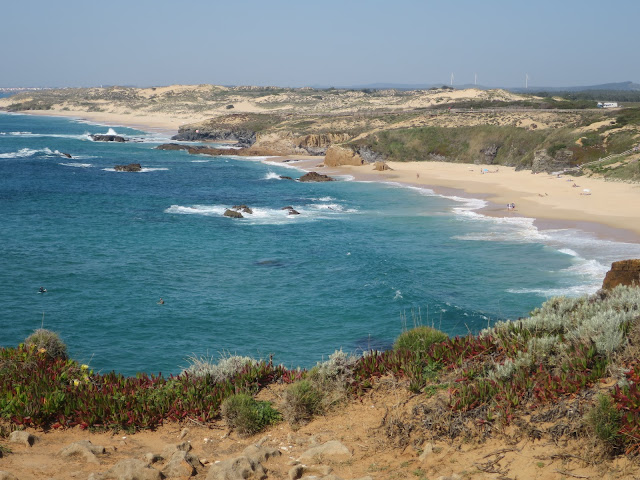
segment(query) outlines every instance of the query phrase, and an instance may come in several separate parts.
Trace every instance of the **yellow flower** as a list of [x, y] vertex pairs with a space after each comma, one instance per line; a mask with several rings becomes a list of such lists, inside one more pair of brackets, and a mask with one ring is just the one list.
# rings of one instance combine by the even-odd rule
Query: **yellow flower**
[[73, 382], [74, 386], [78, 386], [80, 383], [78, 379], [74, 379]]
[[39, 351], [39, 353], [46, 353], [46, 349], [45, 348], [41, 348], [37, 351]]
[[81, 370], [87, 370], [89, 368], [88, 365], [84, 364], [81, 365]]

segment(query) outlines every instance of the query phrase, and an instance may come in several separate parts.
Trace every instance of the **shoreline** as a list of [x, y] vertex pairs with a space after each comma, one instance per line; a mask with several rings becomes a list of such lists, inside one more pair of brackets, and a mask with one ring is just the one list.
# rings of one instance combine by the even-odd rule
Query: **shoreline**
[[[305, 171], [316, 171], [331, 175], [351, 175], [355, 180], [383, 183], [396, 183], [404, 186], [430, 189], [438, 195], [483, 200], [486, 204], [474, 212], [485, 216], [497, 218], [531, 218], [535, 227], [542, 230], [574, 228], [588, 232], [600, 239], [640, 244], [640, 211], [635, 206], [640, 204], [640, 184], [609, 182], [601, 179], [566, 175], [556, 176], [545, 173], [535, 174], [528, 170], [516, 171], [514, 167], [443, 162], [386, 162], [392, 170], [374, 172], [372, 164], [358, 166], [320, 167], [325, 157], [315, 156], [292, 155], [280, 157], [270, 157], [268, 162], [283, 163], [295, 162], [294, 166]], [[167, 114], [155, 117], [126, 115], [101, 112], [49, 111], [28, 111], [19, 113], [30, 115], [64, 117], [99, 123], [114, 127], [123, 126], [156, 133], [175, 134], [179, 126], [190, 122], [180, 118], [168, 118]], [[507, 209], [507, 203], [515, 203], [515, 209]]]

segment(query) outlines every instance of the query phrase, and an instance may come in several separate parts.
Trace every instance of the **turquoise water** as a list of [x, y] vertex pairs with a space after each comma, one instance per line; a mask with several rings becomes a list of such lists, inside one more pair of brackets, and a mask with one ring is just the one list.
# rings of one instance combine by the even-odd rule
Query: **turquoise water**
[[[92, 142], [87, 133], [106, 133], [110, 127], [66, 119], [0, 113], [0, 287], [0, 345], [15, 346], [44, 322], [44, 327], [59, 332], [73, 357], [101, 371], [178, 373], [191, 356], [228, 352], [265, 358], [273, 353], [275, 361], [290, 366], [311, 366], [340, 347], [348, 351], [387, 347], [403, 329], [403, 317], [440, 328], [452, 335], [476, 332], [495, 320], [523, 316], [552, 295], [595, 292], [611, 261], [640, 256], [640, 245], [601, 241], [575, 230], [538, 231], [529, 218], [490, 219], [475, 213], [483, 201], [436, 196], [430, 190], [352, 181], [347, 177], [332, 183], [302, 183], [280, 180], [278, 175], [301, 176], [300, 170], [248, 159], [198, 156], [153, 149], [168, 138], [113, 125], [112, 130], [133, 140], [124, 144]], [[225, 207], [245, 203], [256, 210], [251, 218], [236, 220], [222, 217]], [[142, 163], [141, 173], [115, 173], [114, 164]], [[280, 208], [291, 205], [301, 213], [290, 217]], [[38, 295], [40, 285], [49, 291]]]

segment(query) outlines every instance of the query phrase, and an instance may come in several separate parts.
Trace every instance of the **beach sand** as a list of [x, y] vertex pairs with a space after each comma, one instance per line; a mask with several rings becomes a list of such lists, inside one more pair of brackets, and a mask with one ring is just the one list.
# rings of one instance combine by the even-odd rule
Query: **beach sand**
[[[355, 180], [392, 182], [429, 188], [440, 194], [479, 198], [490, 202], [479, 213], [495, 217], [520, 216], [535, 218], [537, 228], [578, 228], [592, 232], [601, 238], [640, 243], [640, 184], [606, 181], [599, 178], [576, 177], [569, 175], [552, 175], [545, 173], [534, 174], [528, 170], [517, 171], [512, 167], [492, 165], [477, 165], [427, 161], [421, 162], [387, 162], [393, 171], [374, 171], [372, 165], [323, 168], [321, 173], [330, 174], [352, 175]], [[514, 209], [506, 208], [509, 203], [516, 204]]]

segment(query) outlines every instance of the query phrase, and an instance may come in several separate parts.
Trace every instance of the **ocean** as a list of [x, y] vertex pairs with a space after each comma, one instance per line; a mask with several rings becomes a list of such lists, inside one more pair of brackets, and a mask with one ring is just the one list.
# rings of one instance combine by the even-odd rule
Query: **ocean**
[[[432, 190], [390, 184], [357, 182], [345, 175], [330, 183], [302, 183], [280, 179], [280, 175], [298, 177], [303, 174], [293, 163], [285, 165], [247, 158], [195, 156], [179, 151], [160, 151], [153, 148], [170, 139], [159, 134], [62, 118], [2, 113], [0, 117], [0, 346], [16, 346], [41, 325], [60, 334], [72, 357], [102, 372], [178, 374], [188, 363], [189, 356], [233, 354], [272, 359], [289, 367], [310, 367], [340, 348], [349, 352], [388, 348], [403, 329], [417, 324], [432, 325], [451, 335], [474, 333], [496, 321], [524, 316], [551, 296], [588, 294], [597, 290], [612, 261], [640, 257], [640, 245], [599, 239], [588, 233], [572, 229], [538, 230], [528, 218], [488, 218], [477, 213], [485, 201], [436, 195]], [[240, 203], [252, 207], [255, 213], [244, 220], [223, 217], [224, 209]], [[117, 133], [131, 139], [126, 143], [93, 142], [88, 134]], [[114, 164], [140, 163], [144, 169], [138, 173], [115, 172]], [[284, 208], [292, 205], [301, 215], [288, 215]]]

